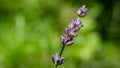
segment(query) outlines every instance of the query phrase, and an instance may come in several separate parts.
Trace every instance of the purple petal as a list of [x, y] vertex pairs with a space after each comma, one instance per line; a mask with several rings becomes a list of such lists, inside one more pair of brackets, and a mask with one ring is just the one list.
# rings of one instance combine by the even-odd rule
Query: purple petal
[[58, 60], [59, 59], [58, 54], [56, 54], [52, 56], [52, 60], [54, 64], [55, 63], [56, 64]]
[[60, 37], [61, 41], [65, 44], [71, 40], [71, 38], [67, 37], [66, 33], [65, 35]]
[[64, 63], [64, 58], [62, 57], [63, 58], [59, 58], [58, 63], [60, 65]]
[[73, 28], [76, 26], [76, 23], [72, 21], [68, 26], [68, 28], [72, 29]]
[[66, 43], [72, 40], [71, 38], [66, 38]]
[[70, 38], [66, 36], [68, 35], [66, 34], [63, 36], [65, 37], [64, 44], [66, 44]]
[[86, 5], [83, 5], [82, 7], [82, 11], [85, 12], [87, 12], [88, 8], [87, 10]]
[[74, 35], [75, 31], [73, 30], [72, 29], [69, 33], [69, 36], [73, 37], [72, 36]]
[[81, 20], [77, 20], [76, 24], [77, 26], [83, 22]]
[[65, 38], [64, 36], [60, 36], [61, 43], [62, 42], [66, 39]]
[[70, 30], [70, 28], [65, 28], [65, 33], [68, 34], [69, 34]]
[[76, 14], [80, 15], [81, 13], [81, 8], [80, 8], [76, 10]]
[[77, 32], [76, 34], [75, 32], [73, 36], [75, 37], [78, 36]]
[[78, 25], [75, 29], [74, 28], [75, 32], [79, 31], [82, 26], [83, 28], [83, 24], [81, 24], [83, 23], [79, 24], [79, 27]]
[[82, 24], [82, 21], [78, 19], [74, 18], [76, 19], [71, 20], [73, 21], [71, 22], [75, 24], [74, 28], [80, 24], [81, 22]]
[[66, 45], [68, 46], [73, 44], [74, 42], [73, 41], [69, 41], [69, 43], [68, 41]]

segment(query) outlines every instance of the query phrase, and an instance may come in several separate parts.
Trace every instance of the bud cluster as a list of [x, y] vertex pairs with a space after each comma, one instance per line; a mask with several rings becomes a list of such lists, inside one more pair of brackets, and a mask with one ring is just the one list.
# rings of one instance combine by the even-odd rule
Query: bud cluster
[[86, 16], [87, 9], [85, 5], [84, 5], [76, 11], [76, 13], [78, 16], [79, 17], [72, 20], [70, 24], [69, 23], [67, 28], [65, 28], [65, 35], [61, 36], [60, 39], [63, 44], [68, 46], [73, 44], [74, 43], [73, 38], [79, 35], [78, 34], [77, 32], [81, 29], [79, 28], [83, 27], [82, 21], [78, 18], [80, 17], [82, 17]]

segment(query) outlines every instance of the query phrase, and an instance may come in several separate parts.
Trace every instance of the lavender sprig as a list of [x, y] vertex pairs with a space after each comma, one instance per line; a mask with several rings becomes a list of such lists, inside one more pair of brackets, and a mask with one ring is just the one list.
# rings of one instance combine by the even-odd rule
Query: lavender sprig
[[63, 64], [65, 61], [63, 57], [61, 57], [62, 54], [64, 50], [65, 46], [69, 46], [73, 44], [74, 43], [73, 38], [79, 35], [78, 34], [77, 32], [83, 27], [82, 21], [78, 18], [86, 16], [87, 12], [88, 9], [87, 9], [85, 5], [83, 5], [83, 6], [79, 8], [76, 12], [76, 13], [78, 16], [79, 17], [74, 19], [70, 22], [72, 23], [69, 23], [67, 28], [65, 28], [65, 34], [61, 36], [60, 37], [61, 42], [63, 45], [63, 46], [59, 55], [57, 54], [56, 54], [52, 56], [52, 60], [55, 65], [54, 68], [57, 68], [57, 66]]

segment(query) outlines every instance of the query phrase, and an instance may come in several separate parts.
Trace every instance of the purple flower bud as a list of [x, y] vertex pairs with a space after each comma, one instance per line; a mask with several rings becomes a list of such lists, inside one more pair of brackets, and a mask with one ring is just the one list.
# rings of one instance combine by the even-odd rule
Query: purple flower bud
[[60, 38], [61, 42], [65, 42], [66, 37], [64, 36], [60, 36]]
[[81, 7], [76, 11], [77, 15], [85, 17], [83, 16], [86, 16], [87, 12], [87, 10], [88, 10], [85, 5], [84, 5]]
[[75, 23], [77, 27], [82, 21], [80, 20], [75, 18], [75, 19], [72, 20], [72, 23]]
[[68, 25], [68, 28], [72, 29], [79, 25], [82, 21], [75, 18], [76, 19], [71, 20], [73, 21]]
[[78, 36], [78, 33], [74, 33], [73, 35], [74, 37]]
[[76, 32], [79, 31], [81, 27], [83, 27], [82, 21], [78, 26], [74, 28], [75, 33]]
[[58, 64], [59, 65], [60, 65], [64, 63], [65, 62], [63, 57], [61, 57], [60, 59], [59, 57]]
[[74, 20], [74, 18], [70, 24], [68, 24], [68, 28], [73, 29], [75, 26], [76, 28], [76, 22]]
[[61, 42], [65, 44], [70, 40], [70, 39], [71, 38], [67, 37], [66, 33], [65, 35], [60, 37]]
[[64, 58], [62, 56], [61, 58], [57, 55], [59, 54], [56, 54], [52, 56], [52, 60], [55, 65], [58, 64], [56, 65], [60, 65], [64, 63]]
[[68, 37], [72, 38], [77, 36], [77, 32], [76, 34], [74, 30], [69, 28], [65, 28], [65, 32], [67, 36], [68, 34]]
[[57, 64], [58, 58], [59, 60], [58, 54], [56, 54], [52, 56], [52, 60], [54, 64]]
[[[65, 35], [60, 37], [61, 41], [64, 45], [68, 45], [69, 44], [69, 45], [73, 43], [70, 43], [73, 39], [69, 37], [66, 34]], [[69, 43], [70, 43], [70, 44]]]
[[68, 33], [69, 37], [74, 37], [75, 31], [74, 30], [70, 30], [69, 35]]
[[69, 28], [65, 28], [65, 33], [68, 35], [70, 33], [71, 29]]

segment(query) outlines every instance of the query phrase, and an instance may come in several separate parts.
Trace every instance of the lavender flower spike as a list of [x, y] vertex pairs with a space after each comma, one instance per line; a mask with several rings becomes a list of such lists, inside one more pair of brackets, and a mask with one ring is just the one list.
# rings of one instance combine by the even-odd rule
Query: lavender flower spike
[[83, 6], [79, 8], [76, 12], [78, 16], [82, 16], [82, 17], [86, 16], [87, 12], [88, 9], [87, 9], [85, 5], [83, 5]]
[[59, 55], [57, 54], [56, 54], [52, 56], [52, 60], [55, 65], [54, 68], [57, 68], [57, 66], [63, 64], [64, 62], [64, 58], [62, 57], [61, 56], [66, 46], [69, 46], [73, 44], [74, 43], [73, 38], [74, 40], [74, 37], [78, 36], [78, 33], [77, 33], [83, 26], [82, 21], [78, 18], [83, 17], [86, 16], [87, 12], [88, 9], [87, 9], [85, 5], [83, 5], [83, 6], [79, 8], [76, 12], [76, 13], [78, 16], [79, 17], [74, 19], [72, 19], [71, 23], [68, 24], [68, 27], [65, 28], [65, 34], [61, 36], [60, 35], [60, 39], [63, 45]]

